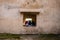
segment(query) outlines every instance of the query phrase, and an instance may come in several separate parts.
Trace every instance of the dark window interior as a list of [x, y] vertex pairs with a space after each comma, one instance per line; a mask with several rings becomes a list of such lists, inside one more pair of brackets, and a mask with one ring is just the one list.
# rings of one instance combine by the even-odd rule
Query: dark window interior
[[23, 12], [23, 20], [24, 26], [30, 27], [31, 26], [36, 26], [36, 13], [34, 12]]

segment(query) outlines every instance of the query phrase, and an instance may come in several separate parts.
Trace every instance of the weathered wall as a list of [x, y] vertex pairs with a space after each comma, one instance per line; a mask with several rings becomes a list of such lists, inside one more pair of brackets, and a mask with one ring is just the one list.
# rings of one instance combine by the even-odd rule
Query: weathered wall
[[[38, 26], [38, 30], [40, 26], [40, 30], [41, 28], [43, 32], [46, 33], [60, 33], [59, 29], [60, 31], [60, 20], [59, 22], [60, 18], [59, 15], [60, 17], [60, 11], [59, 13], [60, 9], [58, 2], [54, 0], [49, 0], [47, 1], [43, 1], [43, 5], [44, 7], [42, 9], [43, 13], [42, 11], [38, 18], [38, 23], [39, 21], [38, 25], [39, 27]], [[40, 23], [41, 24], [39, 24], [39, 23]]]
[[[33, 33], [31, 34], [38, 33], [54, 33], [55, 34], [60, 33], [59, 29], [60, 31], [60, 16], [59, 18], [60, 14], [60, 4], [59, 6], [60, 1], [58, 0], [36, 0], [36, 2], [34, 2], [31, 0], [26, 0], [28, 1], [24, 0], [0, 0], [0, 32], [3, 33], [13, 33], [20, 34], [24, 34], [29, 33], [27, 34]], [[37, 15], [37, 26], [35, 27], [23, 27], [23, 20], [22, 20], [23, 18], [23, 14], [20, 13], [20, 8], [33, 9], [40, 9], [40, 13], [41, 14]]]

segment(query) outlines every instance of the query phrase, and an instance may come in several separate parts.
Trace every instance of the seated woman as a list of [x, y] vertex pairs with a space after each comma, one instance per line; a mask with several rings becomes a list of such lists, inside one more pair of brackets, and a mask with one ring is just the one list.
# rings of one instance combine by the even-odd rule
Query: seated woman
[[32, 26], [32, 21], [29, 21], [28, 25], [31, 26]]
[[35, 22], [33, 20], [32, 22], [32, 26], [36, 26]]
[[26, 22], [25, 20], [25, 26], [28, 26], [29, 25], [27, 20]]

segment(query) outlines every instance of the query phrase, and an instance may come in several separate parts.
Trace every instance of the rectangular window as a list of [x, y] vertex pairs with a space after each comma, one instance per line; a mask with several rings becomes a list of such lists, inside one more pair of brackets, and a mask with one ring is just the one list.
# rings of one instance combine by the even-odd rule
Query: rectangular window
[[23, 16], [23, 20], [24, 26], [28, 26], [26, 27], [32, 26], [36, 26], [36, 14], [32, 14], [35, 12], [24, 12]]
[[37, 17], [36, 17], [39, 12], [20, 12], [23, 13], [23, 22], [24, 24], [23, 25], [27, 27], [35, 27], [37, 23], [36, 22]]

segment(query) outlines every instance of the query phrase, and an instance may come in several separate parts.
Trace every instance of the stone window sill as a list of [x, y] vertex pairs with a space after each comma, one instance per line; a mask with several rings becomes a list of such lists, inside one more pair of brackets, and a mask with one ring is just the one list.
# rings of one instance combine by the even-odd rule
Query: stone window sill
[[37, 26], [27, 25], [29, 26], [26, 25], [22, 25], [25, 27], [35, 27]]

